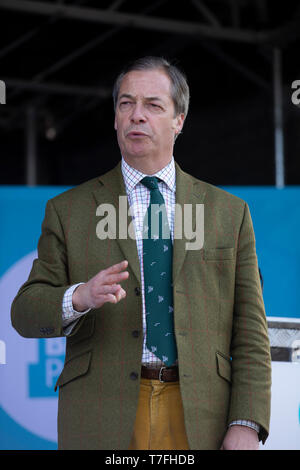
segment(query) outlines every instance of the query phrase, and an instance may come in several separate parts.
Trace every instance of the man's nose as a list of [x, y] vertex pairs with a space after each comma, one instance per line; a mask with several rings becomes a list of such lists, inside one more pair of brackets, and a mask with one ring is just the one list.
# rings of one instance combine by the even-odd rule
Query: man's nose
[[132, 113], [130, 117], [132, 122], [135, 123], [145, 122], [146, 120], [146, 119], [143, 106], [142, 105], [137, 103], [133, 108]]

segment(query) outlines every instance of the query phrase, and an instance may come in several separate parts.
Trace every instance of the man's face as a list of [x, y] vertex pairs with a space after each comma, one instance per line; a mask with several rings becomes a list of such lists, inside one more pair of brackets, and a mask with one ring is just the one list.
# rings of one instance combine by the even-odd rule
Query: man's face
[[170, 88], [171, 84], [168, 76], [161, 70], [156, 70], [138, 71], [132, 71], [126, 74], [121, 82], [115, 115], [115, 128], [117, 132], [118, 141], [121, 152], [124, 158], [130, 162], [142, 157], [149, 157], [160, 162], [164, 157], [168, 162], [173, 154], [174, 139], [175, 135], [181, 130], [184, 120], [183, 114], [175, 117], [174, 105], [171, 97]]

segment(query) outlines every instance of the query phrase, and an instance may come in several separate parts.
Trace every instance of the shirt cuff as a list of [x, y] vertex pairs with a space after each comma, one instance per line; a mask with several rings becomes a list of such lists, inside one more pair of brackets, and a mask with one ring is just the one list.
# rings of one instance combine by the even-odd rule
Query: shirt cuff
[[236, 421], [232, 421], [229, 425], [230, 426], [236, 425], [240, 425], [249, 427], [253, 429], [254, 429], [258, 434], [260, 430], [260, 426], [256, 423], [250, 420], [234, 420]]
[[83, 315], [87, 313], [91, 310], [90, 308], [84, 311], [80, 312], [76, 311], [73, 307], [72, 298], [73, 293], [78, 286], [85, 283], [81, 282], [71, 286], [71, 287], [67, 289], [64, 295], [62, 305], [62, 313], [63, 327], [65, 327], [71, 323], [78, 319]]

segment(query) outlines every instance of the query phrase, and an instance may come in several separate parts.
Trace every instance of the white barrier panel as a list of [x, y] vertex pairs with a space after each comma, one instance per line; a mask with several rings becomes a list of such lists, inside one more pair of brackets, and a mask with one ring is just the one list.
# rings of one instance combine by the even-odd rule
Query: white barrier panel
[[271, 412], [270, 433], [265, 445], [260, 447], [265, 450], [300, 450], [300, 363], [284, 362], [272, 362], [272, 395]]

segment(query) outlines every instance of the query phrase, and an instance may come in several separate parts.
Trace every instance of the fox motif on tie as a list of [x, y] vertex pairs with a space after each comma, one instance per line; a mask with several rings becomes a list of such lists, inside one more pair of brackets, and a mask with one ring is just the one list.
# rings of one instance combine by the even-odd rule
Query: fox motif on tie
[[150, 190], [150, 203], [144, 219], [143, 234], [143, 262], [145, 289], [146, 323], [147, 331], [146, 346], [153, 353], [167, 366], [171, 366], [177, 359], [177, 350], [174, 329], [173, 305], [172, 270], [173, 248], [164, 199], [158, 188], [158, 179], [155, 177], [145, 177], [140, 182]]

